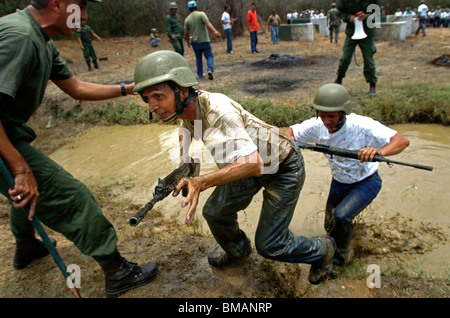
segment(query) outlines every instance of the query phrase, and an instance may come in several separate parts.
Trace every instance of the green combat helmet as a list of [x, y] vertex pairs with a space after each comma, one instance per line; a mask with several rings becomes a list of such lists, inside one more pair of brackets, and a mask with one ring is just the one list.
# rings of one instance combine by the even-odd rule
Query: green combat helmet
[[[176, 101], [175, 113], [164, 121], [168, 122], [176, 120], [178, 115], [182, 114], [194, 96], [194, 90], [190, 88], [199, 84], [186, 59], [178, 53], [172, 51], [162, 50], [147, 55], [140, 60], [136, 66], [134, 76], [135, 85], [134, 92], [140, 94], [146, 103], [148, 102], [142, 93], [145, 88], [159, 84], [166, 83], [174, 90]], [[182, 102], [179, 87], [189, 88], [189, 96]]]
[[139, 93], [148, 87], [170, 81], [174, 82], [181, 87], [188, 87], [197, 86], [198, 82], [187, 61], [178, 53], [171, 51], [162, 50], [147, 55], [140, 60], [136, 66], [134, 75], [135, 85], [134, 92]]
[[323, 85], [317, 92], [313, 104], [313, 108], [318, 111], [329, 112], [343, 112], [347, 115], [351, 114], [352, 112], [353, 103], [350, 101], [350, 97], [348, 92], [346, 88], [339, 84], [332, 83]]

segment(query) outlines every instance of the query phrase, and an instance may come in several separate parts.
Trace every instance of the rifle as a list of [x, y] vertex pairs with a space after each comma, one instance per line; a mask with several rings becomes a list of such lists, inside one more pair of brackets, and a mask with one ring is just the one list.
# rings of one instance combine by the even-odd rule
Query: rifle
[[[319, 152], [330, 155], [332, 159], [334, 155], [335, 156], [339, 156], [359, 160], [358, 154], [359, 150], [350, 150], [319, 144], [315, 144], [317, 145], [299, 143], [297, 142], [298, 146], [303, 149], [308, 149], [317, 152]], [[414, 164], [402, 162], [391, 160], [379, 155], [375, 155], [373, 162], [386, 162], [391, 168], [395, 164], [412, 167], [418, 169], [426, 170], [429, 171], [433, 171], [433, 167]]]
[[[158, 183], [156, 187], [153, 195], [153, 199], [149, 202], [132, 217], [130, 218], [129, 223], [131, 227], [136, 227], [154, 206], [157, 202], [161, 201], [167, 197], [171, 193], [172, 193], [176, 186], [180, 181], [181, 179], [186, 178], [194, 177], [199, 175], [200, 167], [200, 163], [196, 159], [195, 169], [191, 163], [186, 163], [181, 166], [173, 171], [167, 176], [163, 179], [158, 179]], [[185, 198], [187, 195], [187, 188], [182, 189], [182, 194]]]

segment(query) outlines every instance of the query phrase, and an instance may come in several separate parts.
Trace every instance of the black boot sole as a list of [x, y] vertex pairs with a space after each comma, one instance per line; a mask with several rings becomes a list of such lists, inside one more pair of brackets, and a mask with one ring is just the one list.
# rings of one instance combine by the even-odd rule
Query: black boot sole
[[149, 283], [156, 278], [158, 271], [159, 271], [157, 267], [155, 267], [157, 268], [153, 271], [151, 276], [149, 276], [144, 280], [136, 284], [131, 285], [127, 286], [123, 286], [122, 288], [112, 291], [105, 291], [106, 297], [109, 298], [116, 298], [124, 294], [133, 289], [141, 287]]

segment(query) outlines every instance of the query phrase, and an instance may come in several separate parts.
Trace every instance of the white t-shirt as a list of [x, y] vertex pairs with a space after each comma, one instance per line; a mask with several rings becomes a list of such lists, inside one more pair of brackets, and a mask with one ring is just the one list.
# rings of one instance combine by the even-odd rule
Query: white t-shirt
[[[292, 126], [294, 136], [296, 141], [304, 143], [317, 143], [329, 146], [351, 150], [359, 150], [368, 147], [373, 147], [379, 149], [389, 144], [390, 140], [397, 132], [368, 117], [352, 114], [347, 116], [347, 120], [344, 126], [334, 134], [330, 134], [320, 118], [313, 118]], [[350, 184], [361, 181], [376, 172], [379, 166], [379, 162], [370, 162], [362, 163], [358, 160], [335, 156], [331, 159], [329, 155], [324, 155], [328, 158], [333, 178], [341, 183]]]
[[231, 20], [229, 13], [225, 12], [223, 12], [221, 20], [226, 23], [224, 24], [222, 24], [224, 30], [230, 29], [232, 28], [230, 24]]
[[418, 11], [417, 9], [419, 16], [421, 16], [426, 17], [427, 15], [428, 9], [427, 5], [423, 4], [422, 4], [418, 7]]

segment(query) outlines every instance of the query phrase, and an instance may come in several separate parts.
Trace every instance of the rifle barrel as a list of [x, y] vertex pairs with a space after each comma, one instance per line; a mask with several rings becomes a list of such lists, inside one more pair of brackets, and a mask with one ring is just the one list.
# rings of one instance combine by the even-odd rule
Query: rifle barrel
[[154, 206], [157, 201], [157, 200], [154, 199], [148, 203], [141, 209], [132, 217], [130, 218], [129, 223], [132, 227], [136, 227]]
[[[338, 156], [359, 160], [358, 154], [358, 150], [350, 150], [332, 147], [318, 144], [314, 145], [309, 144], [297, 143], [300, 148], [304, 149], [308, 149], [317, 152], [319, 152], [333, 156], [335, 155]], [[382, 156], [376, 155], [373, 160], [373, 162], [385, 162], [389, 165], [396, 164], [415, 168], [429, 171], [433, 171], [434, 168], [430, 166], [426, 166], [422, 165], [403, 162], [391, 160], [386, 158]]]

